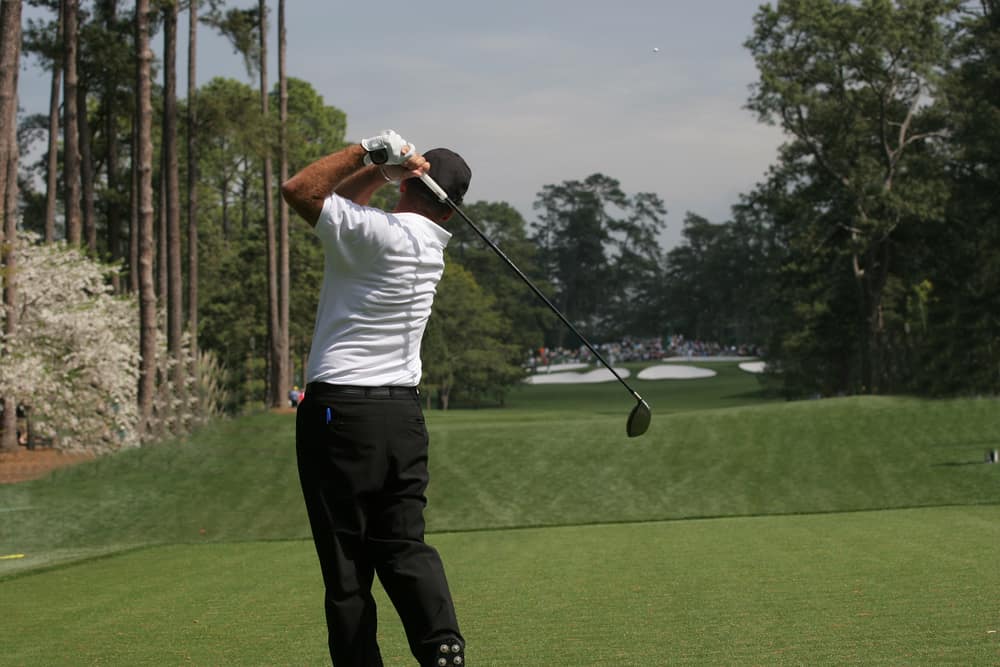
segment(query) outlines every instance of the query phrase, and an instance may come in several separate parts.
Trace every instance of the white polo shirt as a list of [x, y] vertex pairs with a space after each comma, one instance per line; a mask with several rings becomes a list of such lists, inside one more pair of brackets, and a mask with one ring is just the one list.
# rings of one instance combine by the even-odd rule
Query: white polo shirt
[[307, 371], [307, 381], [360, 386], [417, 386], [421, 377], [420, 348], [436, 289], [444, 268], [443, 251], [452, 234], [417, 213], [390, 213], [360, 205], [332, 194], [325, 202], [314, 231], [322, 242], [325, 258], [324, 274]]

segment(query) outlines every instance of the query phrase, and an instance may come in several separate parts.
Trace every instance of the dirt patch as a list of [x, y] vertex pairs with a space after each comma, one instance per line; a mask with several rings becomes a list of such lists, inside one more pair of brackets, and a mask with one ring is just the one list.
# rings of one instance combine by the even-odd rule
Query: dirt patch
[[95, 455], [86, 453], [71, 453], [45, 448], [29, 450], [20, 446], [17, 451], [7, 452], [0, 452], [0, 484], [10, 484], [40, 478], [44, 476], [54, 469], [76, 464], [85, 461], [92, 460]]

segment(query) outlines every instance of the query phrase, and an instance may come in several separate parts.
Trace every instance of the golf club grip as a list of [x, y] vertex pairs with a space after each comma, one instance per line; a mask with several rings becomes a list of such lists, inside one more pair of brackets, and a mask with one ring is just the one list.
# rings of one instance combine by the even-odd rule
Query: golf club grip
[[442, 203], [448, 200], [448, 195], [433, 179], [428, 173], [421, 173], [420, 178], [423, 182]]

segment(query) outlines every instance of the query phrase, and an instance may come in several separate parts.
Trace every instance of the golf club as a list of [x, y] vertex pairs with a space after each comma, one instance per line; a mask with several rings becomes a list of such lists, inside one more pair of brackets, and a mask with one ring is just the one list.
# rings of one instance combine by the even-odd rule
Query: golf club
[[641, 396], [628, 385], [625, 381], [594, 347], [509, 258], [505, 254], [492, 240], [488, 238], [460, 207], [453, 202], [446, 193], [428, 174], [424, 173], [420, 177], [423, 182], [440, 201], [445, 203], [463, 218], [473, 230], [532, 290], [586, 346], [628, 391], [637, 401], [627, 420], [626, 430], [628, 437], [637, 437], [646, 432], [651, 420], [651, 411], [649, 406]]

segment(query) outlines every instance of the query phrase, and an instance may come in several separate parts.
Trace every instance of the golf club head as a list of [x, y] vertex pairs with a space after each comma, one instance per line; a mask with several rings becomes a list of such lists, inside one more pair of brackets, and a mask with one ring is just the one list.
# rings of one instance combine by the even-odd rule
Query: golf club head
[[645, 433], [649, 426], [651, 419], [651, 410], [647, 403], [642, 399], [638, 397], [638, 402], [631, 412], [627, 422], [627, 433], [628, 437], [636, 437]]

